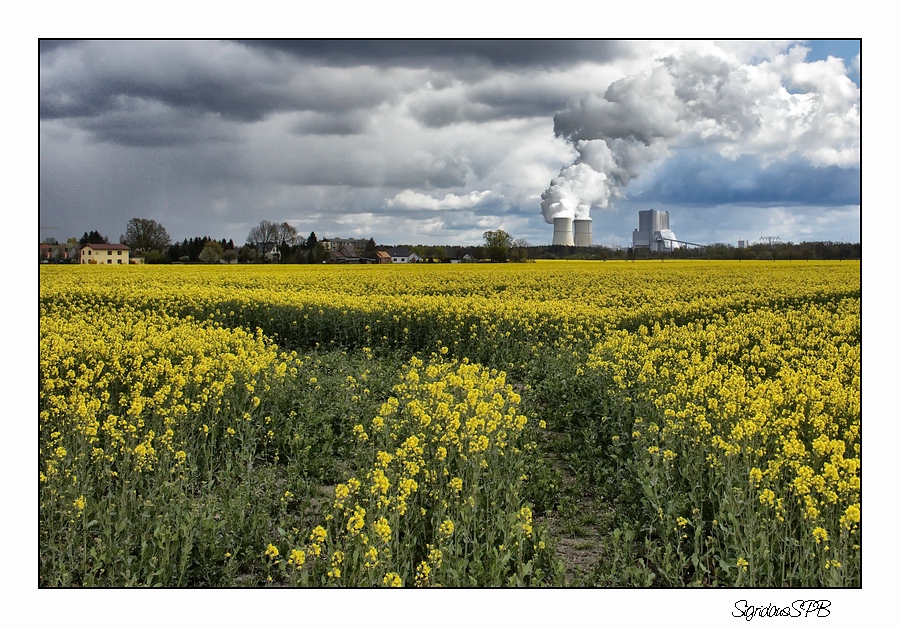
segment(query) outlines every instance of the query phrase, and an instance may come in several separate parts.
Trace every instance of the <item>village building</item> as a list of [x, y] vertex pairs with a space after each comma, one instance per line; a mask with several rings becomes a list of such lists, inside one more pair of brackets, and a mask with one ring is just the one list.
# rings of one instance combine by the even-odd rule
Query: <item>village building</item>
[[129, 265], [130, 249], [128, 246], [121, 244], [87, 244], [80, 249], [80, 264]]

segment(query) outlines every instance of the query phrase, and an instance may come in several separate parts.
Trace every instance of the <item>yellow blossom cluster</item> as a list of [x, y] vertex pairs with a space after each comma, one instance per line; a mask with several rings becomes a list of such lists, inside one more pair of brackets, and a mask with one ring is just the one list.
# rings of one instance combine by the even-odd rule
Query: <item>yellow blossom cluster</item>
[[417, 351], [437, 345], [481, 363], [501, 363], [520, 368], [523, 361], [551, 348], [563, 352], [583, 341], [591, 341], [611, 330], [665, 317], [677, 320], [699, 319], [725, 307], [736, 309], [792, 299], [810, 299], [822, 296], [821, 270], [826, 269], [831, 282], [826, 289], [847, 292], [858, 287], [859, 264], [811, 263], [802, 267], [770, 264], [761, 278], [760, 265], [747, 263], [699, 264], [683, 262], [666, 264], [569, 262], [514, 265], [481, 264], [393, 265], [374, 269], [364, 266], [152, 266], [117, 268], [116, 274], [99, 268], [41, 267], [41, 298], [63, 307], [70, 302], [67, 290], [77, 281], [77, 298], [96, 303], [105, 311], [120, 309], [122, 305], [202, 320], [215, 320], [229, 327], [262, 328], [267, 335], [296, 345], [402, 347]]
[[[844, 538], [842, 545], [849, 553], [858, 541], [860, 518], [861, 388], [860, 299], [838, 296], [831, 299], [740, 311], [724, 308], [706, 317], [683, 324], [656, 324], [651, 328], [614, 332], [597, 344], [587, 363], [590, 370], [613, 386], [615, 397], [624, 399], [643, 416], [631, 419], [623, 416], [621, 428], [630, 430], [646, 486], [667, 486], [668, 493], [649, 487], [652, 498], [675, 519], [677, 513], [671, 505], [689, 485], [699, 493], [713, 496], [704, 508], [720, 520], [730, 520], [734, 537], [723, 540], [740, 544], [739, 537], [764, 528], [774, 554], [782, 534], [793, 534], [798, 542], [820, 544], [824, 538]], [[684, 487], [672, 482], [672, 472], [684, 477]], [[728, 486], [725, 498], [718, 495]]]
[[[328, 570], [319, 583], [349, 585], [398, 585], [398, 581], [419, 586], [454, 585], [442, 568], [448, 561], [472, 549], [465, 544], [487, 530], [512, 546], [511, 538], [532, 538], [535, 531], [529, 506], [519, 507], [507, 529], [493, 529], [508, 517], [498, 514], [504, 502], [484, 502], [491, 489], [504, 488], [500, 479], [522, 465], [520, 435], [529, 420], [517, 410], [522, 399], [506, 381], [504, 373], [464, 361], [446, 361], [436, 354], [428, 364], [413, 356], [390, 397], [370, 423], [371, 466], [335, 487], [331, 512], [326, 518], [331, 527], [325, 545], [318, 537], [303, 549], [306, 556], [318, 556], [324, 565], [338, 552], [359, 558], [344, 561], [340, 576]], [[306, 567], [314, 572], [317, 561], [306, 559]]]
[[[126, 308], [109, 315], [96, 306], [89, 304], [60, 311], [44, 308], [41, 317], [39, 378], [39, 419], [42, 473], [49, 480], [58, 473], [60, 457], [55, 451], [63, 446], [77, 452], [72, 463], [89, 460], [117, 472], [131, 468], [141, 472], [152, 472], [160, 465], [172, 470], [184, 463], [196, 432], [206, 438], [226, 438], [255, 427], [245, 422], [253, 416], [243, 408], [260, 406], [256, 393], [262, 393], [285, 378], [292, 357], [280, 353], [260, 333], [252, 334], [245, 331]], [[238, 421], [233, 418], [238, 409], [246, 419]]]
[[[69, 299], [67, 295], [43, 294], [40, 311], [38, 418], [39, 443], [40, 537], [79, 539], [84, 534], [75, 527], [81, 521], [93, 525], [103, 516], [117, 530], [132, 528], [140, 535], [139, 520], [119, 519], [130, 511], [141, 516], [129, 502], [146, 511], [154, 510], [153, 500], [142, 495], [171, 493], [173, 497], [188, 500], [189, 484], [199, 476], [210, 476], [232, 460], [252, 458], [274, 440], [261, 399], [280, 387], [302, 365], [296, 357], [278, 350], [262, 333], [224, 327], [217, 323], [139, 309], [123, 302], [114, 310], [97, 301]], [[162, 517], [140, 518], [140, 525], [167, 524]]]

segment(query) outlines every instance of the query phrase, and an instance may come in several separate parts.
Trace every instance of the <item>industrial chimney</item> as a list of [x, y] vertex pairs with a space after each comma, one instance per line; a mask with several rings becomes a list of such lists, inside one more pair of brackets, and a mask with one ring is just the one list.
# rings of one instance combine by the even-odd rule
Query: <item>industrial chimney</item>
[[554, 232], [552, 243], [554, 245], [574, 246], [573, 232], [573, 218], [557, 217], [553, 218]]
[[592, 246], [592, 220], [588, 218], [589, 219], [574, 219], [574, 246]]

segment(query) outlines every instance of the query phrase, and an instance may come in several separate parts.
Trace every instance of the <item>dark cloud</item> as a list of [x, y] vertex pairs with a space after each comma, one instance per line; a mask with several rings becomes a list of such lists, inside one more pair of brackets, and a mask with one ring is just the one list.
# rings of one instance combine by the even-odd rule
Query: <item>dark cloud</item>
[[515, 76], [515, 80], [506, 79], [501, 85], [497, 77], [479, 82], [463, 89], [440, 89], [428, 91], [410, 104], [410, 114], [421, 124], [430, 128], [438, 128], [463, 123], [477, 123], [524, 118], [549, 117], [565, 106], [568, 96], [558, 90], [543, 86], [531, 86], [535, 74], [528, 72]]
[[466, 122], [474, 122], [485, 121], [492, 117], [492, 112], [485, 106], [470, 102], [459, 94], [455, 93], [425, 98], [410, 105], [409, 109], [412, 117], [425, 127], [432, 128], [438, 128]]
[[357, 135], [365, 132], [368, 127], [368, 117], [359, 111], [333, 113], [321, 112], [304, 112], [292, 126], [292, 131], [301, 135]]
[[483, 65], [499, 68], [517, 67], [560, 68], [583, 62], [603, 63], [630, 56], [630, 49], [624, 42], [604, 40], [379, 40], [354, 39], [350, 40], [247, 40], [243, 42], [256, 48], [284, 53], [334, 66], [354, 66], [362, 63], [367, 64], [421, 68], [462, 68]]
[[80, 128], [89, 132], [100, 141], [135, 147], [165, 147], [182, 145], [195, 146], [202, 143], [236, 140], [235, 134], [232, 129], [216, 123], [216, 118], [210, 119], [210, 115], [195, 111], [178, 111], [157, 103], [142, 103], [137, 105], [127, 106], [100, 117], [89, 117], [79, 121]]
[[164, 106], [190, 115], [211, 114], [233, 122], [258, 122], [273, 113], [288, 111], [315, 111], [331, 115], [377, 105], [393, 97], [398, 87], [392, 75], [375, 75], [364, 69], [339, 72], [286, 59], [272, 59], [238, 42], [198, 41], [87, 41], [62, 44], [40, 51], [40, 119], [89, 118], [140, 114], [140, 103]]
[[40, 92], [40, 114], [42, 119], [70, 117], [91, 117], [128, 110], [135, 101], [157, 102], [178, 109], [217, 113], [226, 118], [248, 121], [257, 120], [269, 112], [287, 104], [284, 87], [273, 67], [256, 63], [236, 46], [211, 41], [202, 47], [199, 42], [119, 41], [89, 41], [53, 48], [41, 53]]

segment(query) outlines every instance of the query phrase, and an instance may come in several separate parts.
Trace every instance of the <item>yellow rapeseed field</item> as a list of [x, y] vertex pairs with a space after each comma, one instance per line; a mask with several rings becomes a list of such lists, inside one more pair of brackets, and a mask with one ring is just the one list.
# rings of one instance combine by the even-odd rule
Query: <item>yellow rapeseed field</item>
[[370, 586], [563, 585], [550, 516], [562, 490], [543, 448], [552, 444], [583, 492], [616, 504], [615, 538], [632, 538], [626, 550], [602, 555], [591, 584], [860, 586], [861, 577], [861, 291], [859, 262], [694, 262], [544, 262], [532, 264], [429, 264], [394, 266], [134, 266], [126, 268], [45, 266], [40, 269], [39, 454], [41, 585], [333, 585]]

